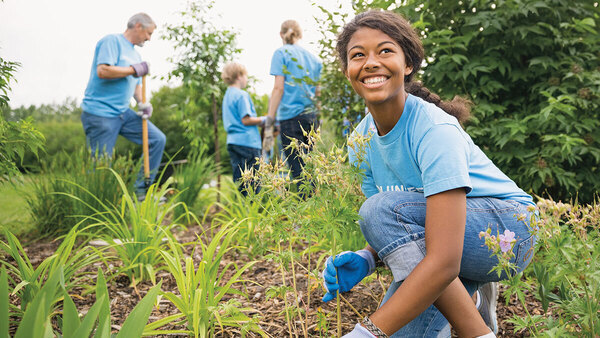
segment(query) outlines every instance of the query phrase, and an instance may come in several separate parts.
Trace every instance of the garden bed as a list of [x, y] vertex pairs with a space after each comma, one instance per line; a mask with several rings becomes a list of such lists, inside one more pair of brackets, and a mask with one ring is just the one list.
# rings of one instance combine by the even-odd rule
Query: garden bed
[[[239, 299], [243, 307], [253, 309], [246, 313], [251, 316], [258, 315], [260, 319], [259, 324], [266, 334], [273, 337], [281, 337], [290, 335], [284, 314], [284, 302], [276, 298], [267, 299], [267, 287], [282, 285], [280, 270], [275, 263], [259, 259], [256, 264], [244, 274], [242, 278], [250, 282], [237, 286], [249, 296]], [[118, 332], [124, 320], [133, 308], [152, 286], [150, 282], [139, 283], [134, 289], [126, 276], [120, 275], [109, 280], [108, 289], [110, 297], [112, 324], [113, 332]], [[311, 281], [312, 285], [317, 286], [311, 296], [307, 324], [308, 336], [331, 336], [335, 334], [335, 302], [324, 303], [320, 300], [323, 294], [319, 281]], [[382, 277], [382, 282], [375, 280], [366, 285], [360, 284], [344, 296], [363, 316], [372, 313], [377, 307], [376, 298], [382, 298], [384, 290], [381, 286], [389, 284], [389, 277]], [[523, 337], [523, 332], [514, 332], [514, 326], [505, 320], [515, 315], [525, 316], [524, 309], [514, 296], [506, 306], [501, 286], [498, 308], [499, 332], [498, 337]], [[28, 244], [25, 249], [34, 267], [47, 257], [53, 254], [58, 246], [57, 242], [40, 241]], [[85, 295], [82, 289], [76, 289], [73, 298], [81, 313], [85, 314], [95, 301], [94, 293]], [[158, 309], [154, 308], [149, 321], [152, 322], [178, 312], [176, 308], [163, 297]], [[343, 332], [349, 332], [360, 317], [346, 304], [342, 304], [342, 324]], [[251, 260], [247, 255], [232, 250], [220, 264], [224, 265], [232, 261], [240, 266]], [[202, 231], [201, 227], [195, 226], [176, 234], [177, 239], [183, 243], [195, 240], [196, 234]], [[168, 272], [157, 272], [157, 280], [163, 280], [162, 291], [173, 291], [177, 289], [173, 278]], [[530, 314], [542, 314], [541, 304], [531, 295], [527, 294], [527, 303]], [[306, 275], [297, 279], [299, 294], [306, 300]], [[225, 331], [218, 332], [217, 336], [226, 337], [239, 337], [240, 332], [232, 328], [226, 328]], [[319, 318], [327, 318], [328, 333], [319, 333]], [[89, 284], [93, 285], [97, 267], [93, 266], [90, 269], [90, 279]], [[162, 329], [186, 329], [182, 326], [178, 327], [173, 325]], [[298, 336], [303, 336], [299, 323], [296, 328]], [[293, 282], [289, 277], [285, 284], [289, 285]], [[190, 254], [193, 248], [189, 247], [185, 250]], [[306, 265], [306, 261], [300, 261], [300, 264]], [[197, 260], [201, 257], [193, 257]]]

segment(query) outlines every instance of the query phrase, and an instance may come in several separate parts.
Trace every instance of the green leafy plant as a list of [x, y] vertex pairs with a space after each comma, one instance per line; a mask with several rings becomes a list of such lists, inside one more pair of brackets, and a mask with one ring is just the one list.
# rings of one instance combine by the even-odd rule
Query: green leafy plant
[[[214, 1], [208, 0], [197, 2], [189, 2], [186, 10], [180, 13], [183, 23], [167, 26], [166, 33], [163, 38], [174, 42], [177, 55], [171, 59], [175, 64], [175, 68], [168, 77], [181, 79], [189, 95], [186, 106], [182, 110], [182, 125], [185, 130], [184, 135], [189, 141], [192, 149], [198, 148], [203, 144], [209, 144], [211, 135], [213, 139], [216, 167], [220, 168], [222, 151], [226, 157], [224, 144], [225, 139], [219, 136], [224, 130], [219, 128], [220, 114], [220, 106], [226, 87], [220, 77], [220, 70], [226, 61], [234, 59], [240, 51], [236, 46], [237, 33], [229, 29], [222, 29], [215, 26], [210, 18]], [[220, 174], [217, 179], [220, 185]]]
[[[257, 209], [255, 232], [263, 244], [271, 253], [268, 257], [278, 264], [282, 277], [282, 285], [274, 295], [283, 299], [288, 330], [292, 336], [298, 330], [295, 323], [299, 323], [303, 335], [308, 337], [308, 313], [315, 310], [309, 308], [314, 277], [313, 271], [323, 262], [325, 256], [344, 250], [356, 250], [365, 246], [365, 242], [358, 225], [358, 210], [364, 199], [360, 189], [360, 171], [348, 163], [346, 148], [324, 142], [319, 131], [306, 131], [309, 141], [308, 146], [293, 141], [290, 147], [295, 147], [300, 154], [305, 164], [301, 177], [294, 180], [289, 177], [286, 165], [281, 160], [273, 163], [261, 162], [259, 170], [255, 172], [245, 172], [242, 176], [246, 183], [254, 180], [260, 183], [261, 189], [257, 194], [249, 194], [246, 204], [248, 209]], [[304, 273], [308, 274], [306, 298], [300, 296], [297, 280]], [[300, 264], [299, 254], [306, 255], [308, 261], [307, 266]], [[309, 248], [300, 253], [296, 252], [296, 244], [302, 244]], [[287, 290], [291, 291], [293, 302], [289, 303]], [[286, 279], [291, 274], [291, 285], [287, 286]], [[338, 311], [338, 322], [341, 326], [341, 312]]]
[[[422, 77], [424, 84], [443, 97], [464, 96], [473, 101], [473, 118], [465, 129], [498, 166], [521, 187], [539, 194], [546, 193], [556, 199], [566, 200], [577, 197], [581, 202], [590, 203], [600, 187], [597, 177], [600, 160], [600, 121], [595, 113], [600, 108], [600, 40], [598, 4], [593, 1], [533, 0], [496, 2], [484, 1], [442, 2], [436, 1], [409, 1], [395, 10], [407, 16], [421, 35], [428, 58]], [[396, 8], [393, 1], [380, 1], [382, 8]]]
[[[115, 335], [111, 335], [110, 316], [110, 305], [106, 281], [103, 274], [99, 268], [97, 279], [96, 290], [96, 301], [81, 320], [75, 305], [64, 284], [64, 275], [63, 266], [61, 265], [51, 273], [25, 312], [16, 329], [15, 338], [47, 338], [61, 336], [65, 338], [76, 337], [86, 337], [109, 338]], [[161, 282], [148, 291], [145, 297], [138, 303], [125, 320], [116, 337], [141, 337], [143, 333], [154, 303], [160, 291]], [[0, 322], [0, 336], [8, 338], [9, 328], [9, 302], [8, 279], [6, 270], [4, 266], [0, 271]], [[52, 317], [60, 315], [52, 307], [57, 293], [61, 294], [63, 301], [62, 317], [60, 319], [61, 325], [61, 332], [55, 332], [51, 322]], [[160, 332], [163, 333], [179, 333], [177, 330]]]
[[[507, 304], [513, 296], [519, 301], [527, 313], [527, 317], [515, 316], [507, 320], [515, 326], [515, 332], [526, 330], [532, 335], [541, 336], [569, 336], [596, 337], [600, 332], [600, 274], [600, 260], [600, 205], [596, 203], [587, 205], [577, 204], [573, 205], [541, 199], [537, 202], [541, 217], [531, 221], [537, 237], [535, 248], [536, 253], [531, 264], [524, 273], [514, 274], [515, 266], [509, 261], [513, 257], [512, 246], [506, 251], [500, 248], [501, 236], [492, 236], [489, 231], [482, 236], [494, 255], [498, 256], [499, 264], [494, 269], [498, 274], [503, 273], [510, 278], [502, 282], [506, 287], [504, 294]], [[526, 291], [532, 293], [542, 304], [544, 314], [531, 314], [527, 309]], [[557, 265], [557, 256], [561, 263]]]
[[[236, 236], [238, 243], [243, 243], [243, 249], [253, 256], [261, 255], [265, 253], [267, 249], [263, 240], [265, 236], [263, 236], [265, 229], [258, 228], [260, 218], [264, 216], [261, 204], [251, 202], [253, 198], [249, 199], [245, 198], [239, 191], [237, 185], [231, 180], [224, 180], [220, 191], [215, 191], [220, 197], [218, 202], [214, 203], [218, 211], [213, 217], [213, 224], [218, 225], [228, 224], [234, 222], [238, 223], [238, 230]], [[254, 190], [248, 189], [249, 193], [252, 194]]]
[[[16, 313], [22, 313], [39, 293], [46, 280], [60, 269], [61, 273], [60, 277], [64, 282], [64, 287], [68, 291], [76, 287], [89, 287], [83, 282], [86, 273], [82, 270], [86, 267], [99, 262], [107, 263], [103, 250], [99, 250], [84, 244], [88, 241], [84, 239], [76, 248], [76, 242], [86, 236], [81, 236], [85, 230], [74, 227], [68, 234], [63, 237], [61, 243], [53, 254], [41, 262], [35, 269], [17, 238], [5, 229], [1, 229], [6, 241], [0, 241], [0, 249], [14, 259], [16, 266], [2, 260], [0, 263], [11, 272], [9, 278], [14, 287], [13, 294], [17, 294], [20, 300], [21, 310]], [[56, 310], [57, 303], [61, 296], [58, 289], [48, 306]]]
[[[130, 156], [111, 159], [102, 156], [94, 160], [87, 148], [81, 147], [73, 154], [62, 153], [54, 158], [47, 166], [46, 174], [36, 176], [33, 180], [34, 184], [33, 192], [29, 194], [26, 199], [29, 206], [31, 216], [40, 235], [45, 236], [58, 235], [66, 233], [76, 224], [80, 222], [103, 205], [117, 205], [122, 197], [122, 190], [118, 180], [110, 171], [105, 169], [109, 167], [119, 174], [127, 188], [133, 187], [138, 167]], [[77, 196], [76, 200], [70, 196]], [[63, 169], [70, 168], [69, 172]]]
[[[3, 113], [0, 117], [0, 183], [20, 174], [18, 170], [18, 162], [23, 160], [26, 153], [30, 152], [37, 155], [38, 151], [43, 149], [44, 139], [43, 135], [33, 127], [33, 122], [31, 118], [13, 122], [6, 121]], [[9, 100], [8, 93], [10, 90], [10, 81], [14, 79], [14, 74], [21, 63], [7, 60], [0, 57], [0, 113], [7, 109]]]
[[[178, 218], [168, 221], [167, 216], [177, 207], [186, 205], [177, 201], [177, 195], [163, 204], [159, 201], [172, 191], [169, 187], [172, 177], [160, 188], [155, 183], [149, 187], [144, 202], [139, 202], [133, 193], [129, 193], [126, 184], [118, 174], [112, 169], [108, 169], [116, 179], [122, 191], [122, 198], [119, 204], [115, 205], [104, 203], [87, 191], [85, 191], [101, 205], [98, 209], [84, 202], [94, 214], [85, 219], [90, 221], [90, 227], [96, 227], [99, 231], [97, 235], [116, 251], [116, 256], [122, 263], [121, 271], [129, 277], [133, 285], [142, 280], [150, 280], [156, 285], [155, 274], [162, 263], [160, 251], [166, 247], [166, 241], [173, 238], [172, 229], [179, 226], [178, 222], [182, 217], [191, 215], [187, 213]], [[70, 197], [82, 202], [80, 198], [71, 195]]]
[[[250, 262], [239, 268], [233, 261], [221, 266], [224, 255], [232, 249], [231, 245], [238, 229], [238, 224], [230, 223], [222, 227], [207, 244], [199, 236], [196, 242], [190, 243], [195, 246], [191, 256], [184, 256], [181, 245], [169, 238], [169, 250], [164, 250], [160, 252], [166, 263], [166, 268], [173, 276], [176, 282], [178, 293], [172, 292], [164, 292], [164, 296], [176, 306], [186, 318], [188, 328], [195, 337], [203, 337], [214, 336], [217, 324], [222, 330], [224, 326], [242, 328], [260, 333], [263, 331], [243, 312], [249, 309], [239, 307], [235, 300], [223, 302], [224, 297], [231, 295], [246, 295], [232, 287], [235, 284], [243, 282], [241, 275], [256, 262]], [[228, 278], [224, 275], [230, 270], [234, 271], [233, 275]], [[199, 257], [200, 261], [195, 266], [193, 257]], [[200, 253], [196, 253], [196, 247], [200, 247]]]
[[[201, 146], [200, 150], [191, 152], [187, 163], [177, 168], [175, 173], [177, 188], [180, 192], [178, 195], [178, 200], [186, 205], [190, 210], [196, 210], [198, 197], [205, 184], [209, 183], [211, 179], [215, 176], [217, 170], [212, 157], [208, 153], [206, 146]], [[187, 211], [181, 206], [175, 209], [175, 218]]]

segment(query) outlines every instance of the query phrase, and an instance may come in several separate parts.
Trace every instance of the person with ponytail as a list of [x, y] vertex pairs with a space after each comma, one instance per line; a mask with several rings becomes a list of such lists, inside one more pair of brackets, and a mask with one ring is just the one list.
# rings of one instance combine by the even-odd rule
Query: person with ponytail
[[282, 23], [280, 33], [283, 45], [274, 52], [271, 62], [270, 73], [275, 79], [273, 88], [269, 103], [263, 143], [263, 151], [270, 151], [273, 145], [273, 122], [277, 119], [280, 125], [280, 134], [282, 143], [293, 178], [298, 178], [302, 172], [303, 162], [294, 149], [288, 147], [294, 138], [307, 145], [308, 139], [304, 133], [316, 128], [318, 124], [316, 113], [315, 102], [318, 95], [318, 83], [322, 66], [321, 61], [297, 43], [302, 37], [302, 31], [299, 24], [294, 20], [287, 20]]
[[355, 129], [349, 144], [363, 136], [367, 145], [363, 152], [350, 148], [350, 162], [364, 170], [362, 189], [367, 198], [360, 210], [360, 228], [369, 246], [356, 252], [343, 252], [326, 261], [323, 277], [327, 292], [322, 301], [331, 301], [340, 292], [346, 292], [374, 270], [377, 261], [381, 261], [391, 270], [393, 280], [380, 307], [361, 322], [345, 337], [451, 337], [450, 323], [459, 337], [494, 337], [497, 330], [495, 307], [497, 291], [491, 283], [508, 277], [489, 272], [498, 262], [479, 236], [490, 228], [515, 254], [511, 261], [520, 272], [530, 263], [536, 238], [529, 223], [537, 216], [534, 200], [493, 164], [460, 125], [469, 117], [470, 102], [459, 97], [446, 102], [413, 79], [425, 57], [422, 43], [408, 21], [395, 13], [373, 10], [358, 15], [346, 25], [338, 37], [337, 48], [342, 70], [355, 91], [364, 99], [369, 112]]

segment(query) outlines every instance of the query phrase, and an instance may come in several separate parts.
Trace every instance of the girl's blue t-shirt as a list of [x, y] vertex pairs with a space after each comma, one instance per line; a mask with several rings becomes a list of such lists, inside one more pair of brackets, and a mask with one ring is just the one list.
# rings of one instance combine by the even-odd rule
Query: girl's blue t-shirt
[[535, 206], [532, 197], [526, 193], [501, 171], [494, 164], [472, 140], [462, 128], [455, 117], [451, 116], [435, 105], [409, 94], [401, 117], [392, 130], [384, 136], [379, 136], [371, 114], [366, 115], [351, 136], [355, 141], [358, 135], [370, 137], [365, 150], [365, 160], [359, 164], [354, 148], [349, 147], [350, 162], [365, 170], [365, 175], [362, 184], [362, 191], [368, 197], [383, 191], [407, 191], [422, 192], [426, 197], [457, 188], [465, 188], [468, 197], [490, 197], [512, 200]]
[[[285, 81], [284, 86], [284, 92], [281, 101], [277, 110], [277, 120], [287, 120], [295, 117], [313, 105], [316, 89], [315, 83], [319, 80], [322, 64], [320, 60], [305, 49], [295, 44], [287, 44], [275, 50], [271, 62], [270, 74], [274, 76], [284, 76]], [[308, 77], [312, 83], [306, 83], [305, 77]]]
[[256, 117], [255, 109], [249, 94], [238, 88], [230, 86], [225, 93], [222, 104], [222, 114], [223, 124], [227, 134], [227, 144], [239, 145], [258, 149], [262, 149], [260, 134], [257, 126], [247, 126], [242, 123], [242, 118], [246, 116]]
[[137, 78], [131, 75], [122, 78], [112, 79], [102, 79], [97, 76], [97, 66], [103, 64], [114, 66], [128, 67], [142, 61], [139, 53], [135, 50], [134, 45], [121, 34], [112, 34], [106, 36], [99, 41], [96, 46], [88, 84], [82, 102], [82, 110], [91, 114], [106, 117], [113, 117], [118, 116], [123, 113], [128, 109], [136, 87], [141, 83], [141, 78]]

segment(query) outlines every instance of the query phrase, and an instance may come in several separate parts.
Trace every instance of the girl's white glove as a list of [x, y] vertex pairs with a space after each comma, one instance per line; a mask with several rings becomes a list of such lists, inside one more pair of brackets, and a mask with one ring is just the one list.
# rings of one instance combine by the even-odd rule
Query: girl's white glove
[[375, 336], [369, 331], [365, 328], [359, 323], [357, 323], [354, 329], [349, 333], [343, 336], [342, 338], [378, 338]]

